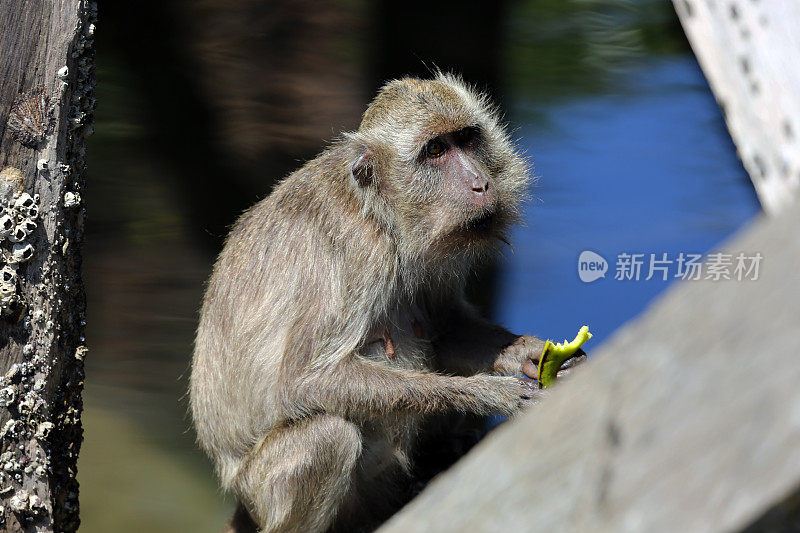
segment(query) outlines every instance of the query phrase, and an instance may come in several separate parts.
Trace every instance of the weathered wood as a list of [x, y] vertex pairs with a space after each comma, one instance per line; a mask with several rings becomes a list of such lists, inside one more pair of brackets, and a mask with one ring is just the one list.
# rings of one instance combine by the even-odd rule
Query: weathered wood
[[0, 182], [0, 207], [16, 227], [11, 235], [0, 233], [0, 344], [0, 525], [4, 531], [74, 531], [79, 523], [76, 472], [77, 457], [82, 437], [81, 422], [84, 344], [84, 294], [80, 271], [80, 246], [83, 236], [83, 207], [79, 199], [85, 174], [84, 138], [91, 130], [93, 108], [93, 39], [96, 5], [91, 0], [4, 0], [0, 5], [0, 161], [3, 170]]
[[746, 169], [750, 175], [765, 211], [775, 214], [797, 199], [800, 194], [800, 76], [800, 3], [793, 1], [707, 0], [673, 0], [686, 34], [723, 112], [730, 132]]
[[440, 477], [384, 527], [381, 532], [515, 531], [716, 532], [741, 530], [755, 521], [773, 531], [796, 531], [800, 514], [800, 353], [800, 305], [797, 260], [800, 255], [800, 206], [794, 206], [772, 219], [765, 218], [724, 247], [730, 252], [761, 253], [763, 257], [758, 281], [690, 281], [676, 287], [659, 300], [641, 317], [607, 342], [573, 378], [555, 388], [552, 396], [525, 416], [498, 429], [452, 469]]

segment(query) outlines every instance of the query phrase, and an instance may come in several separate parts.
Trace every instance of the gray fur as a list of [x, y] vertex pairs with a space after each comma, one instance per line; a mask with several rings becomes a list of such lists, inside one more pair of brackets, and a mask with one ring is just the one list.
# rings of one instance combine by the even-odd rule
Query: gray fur
[[[223, 487], [234, 491], [255, 522], [265, 531], [370, 530], [408, 498], [416, 443], [430, 415], [491, 414], [512, 415], [541, 394], [526, 380], [517, 379], [525, 360], [537, 357], [542, 343], [533, 337], [520, 337], [481, 320], [463, 299], [465, 280], [475, 264], [498, 249], [508, 225], [518, 218], [519, 206], [528, 184], [528, 169], [486, 99], [452, 76], [440, 75], [432, 80], [403, 79], [387, 83], [367, 110], [359, 130], [342, 138], [280, 183], [270, 195], [243, 214], [233, 228], [218, 259], [205, 294], [197, 336], [191, 380], [191, 408], [200, 443], [215, 462]], [[480, 135], [468, 157], [487, 176], [492, 190], [492, 225], [490, 235], [473, 236], [468, 223], [480, 213], [467, 206], [446, 175], [419, 154], [429, 140], [471, 126], [480, 127]]]

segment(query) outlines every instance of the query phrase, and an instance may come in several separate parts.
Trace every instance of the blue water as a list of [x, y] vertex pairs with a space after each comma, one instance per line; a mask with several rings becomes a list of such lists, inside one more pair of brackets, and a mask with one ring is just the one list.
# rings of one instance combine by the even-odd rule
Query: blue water
[[[671, 254], [708, 252], [758, 213], [760, 208], [749, 180], [736, 155], [719, 109], [693, 57], [659, 60], [625, 76], [625, 93], [597, 95], [543, 109], [518, 104], [516, 116], [543, 114], [546, 120], [522, 127], [517, 133], [533, 162], [538, 182], [531, 192], [536, 197], [529, 203], [525, 217], [527, 224], [513, 233], [514, 250], [507, 253], [501, 272], [496, 319], [511, 330], [557, 339], [572, 338], [581, 324], [588, 324], [597, 337], [586, 348], [590, 351], [618, 327], [641, 312], [653, 298], [672, 282], [659, 279], [618, 281], [614, 279], [616, 258], [619, 253]], [[599, 253], [610, 263], [606, 277], [587, 284], [578, 278], [577, 259], [583, 249]], [[669, 275], [677, 271], [672, 264]]]

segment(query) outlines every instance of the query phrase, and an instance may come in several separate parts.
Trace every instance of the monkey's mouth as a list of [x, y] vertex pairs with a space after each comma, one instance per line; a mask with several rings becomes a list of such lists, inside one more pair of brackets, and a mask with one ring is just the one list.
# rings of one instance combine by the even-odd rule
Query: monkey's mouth
[[495, 213], [489, 211], [485, 211], [468, 221], [465, 226], [465, 230], [470, 233], [481, 235], [486, 235], [492, 232], [494, 227]]

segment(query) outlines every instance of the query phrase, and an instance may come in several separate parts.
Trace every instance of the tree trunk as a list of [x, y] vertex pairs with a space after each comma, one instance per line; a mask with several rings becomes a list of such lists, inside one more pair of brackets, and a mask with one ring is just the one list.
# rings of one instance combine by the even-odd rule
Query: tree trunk
[[80, 273], [84, 210], [80, 196], [85, 178], [85, 137], [91, 132], [93, 107], [93, 39], [96, 4], [88, 0], [2, 0], [0, 6], [0, 186], [0, 391], [0, 528], [5, 531], [74, 531], [79, 524], [76, 467], [82, 436], [80, 417], [82, 406], [85, 295]]

